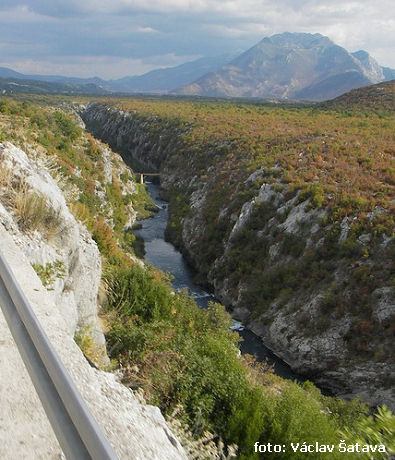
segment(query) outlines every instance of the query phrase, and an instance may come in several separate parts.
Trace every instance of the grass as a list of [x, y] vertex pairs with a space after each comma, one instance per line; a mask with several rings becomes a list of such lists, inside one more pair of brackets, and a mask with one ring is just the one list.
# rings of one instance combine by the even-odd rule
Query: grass
[[57, 278], [61, 279], [65, 277], [66, 272], [65, 271], [65, 267], [63, 262], [59, 260], [51, 262], [44, 265], [40, 264], [32, 264], [33, 268], [36, 272], [40, 279], [44, 287], [49, 288], [54, 283]]
[[[108, 290], [106, 313], [108, 327], [106, 337], [111, 358], [117, 360], [124, 371], [124, 383], [134, 389], [142, 388], [149, 403], [157, 405], [171, 418], [174, 411], [178, 412], [182, 424], [195, 440], [204, 437], [207, 432], [214, 433], [228, 445], [237, 445], [239, 459], [254, 459], [259, 457], [252, 449], [255, 442], [290, 445], [298, 442], [336, 444], [343, 438], [350, 444], [356, 439], [367, 440], [379, 435], [390, 447], [391, 416], [381, 423], [368, 419], [366, 406], [357, 401], [348, 402], [323, 396], [310, 382], [301, 385], [278, 378], [269, 368], [255, 362], [252, 357], [238, 357], [236, 345], [239, 336], [229, 331], [230, 317], [219, 304], [211, 304], [207, 310], [201, 310], [191, 298], [182, 293], [172, 294], [172, 288], [159, 272], [135, 266], [124, 269], [114, 268], [107, 278]], [[280, 458], [286, 459], [304, 458], [305, 454], [289, 452]], [[360, 429], [367, 423], [372, 423], [370, 432]], [[342, 458], [342, 454], [334, 453], [330, 458]], [[329, 458], [318, 452], [314, 458]], [[267, 458], [277, 458], [274, 453]]]
[[46, 239], [50, 240], [59, 235], [62, 230], [62, 221], [59, 212], [53, 209], [53, 208], [42, 195], [29, 189], [24, 183], [13, 192], [12, 203], [17, 222], [21, 230], [25, 232], [29, 232], [38, 231], [43, 234]]
[[0, 162], [0, 188], [7, 189], [10, 184], [11, 178], [11, 176], [9, 168], [5, 166], [3, 162]]
[[33, 190], [23, 177], [16, 177], [7, 165], [2, 162], [0, 164], [0, 193], [4, 204], [13, 211], [19, 228], [24, 232], [31, 232], [38, 231], [44, 235], [48, 240], [55, 238], [62, 232], [63, 228], [59, 212], [54, 209], [44, 196]]
[[92, 363], [101, 368], [109, 367], [103, 363], [103, 349], [96, 344], [93, 338], [92, 330], [90, 326], [85, 326], [80, 328], [76, 331], [74, 336], [74, 340], [79, 347], [86, 358]]

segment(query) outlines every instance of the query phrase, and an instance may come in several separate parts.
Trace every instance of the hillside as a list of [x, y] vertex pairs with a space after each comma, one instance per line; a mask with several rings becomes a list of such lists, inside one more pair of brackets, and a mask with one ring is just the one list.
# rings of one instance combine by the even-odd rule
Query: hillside
[[176, 94], [224, 97], [252, 97], [256, 98], [301, 99], [317, 101], [333, 98], [351, 89], [386, 80], [392, 69], [384, 69], [365, 51], [351, 53], [332, 42], [329, 38], [319, 34], [297, 33], [283, 33], [266, 38], [217, 71], [206, 75], [192, 83], [176, 90]]
[[[134, 181], [130, 171], [116, 154], [81, 130], [76, 119], [58, 110], [41, 108], [27, 103], [19, 104], [0, 98], [0, 250], [13, 272], [41, 325], [91, 411], [120, 459], [145, 458], [186, 460], [185, 452], [158, 409], [146, 404], [142, 398], [123, 386], [111, 370], [103, 330], [103, 302], [98, 300], [103, 291], [103, 271], [109, 270], [105, 248], [112, 247], [112, 258], [121, 253], [120, 243], [126, 244], [123, 229], [133, 224], [137, 214], [145, 215], [149, 203], [142, 189]], [[0, 390], [1, 408], [0, 457], [5, 460], [19, 459], [64, 458], [0, 308]], [[129, 234], [127, 241], [132, 249], [133, 237]], [[124, 258], [132, 261], [131, 250]]]
[[109, 81], [106, 86], [113, 91], [128, 93], [155, 93], [162, 94], [167, 93], [179, 87], [187, 84], [199, 78], [205, 74], [210, 72], [214, 72], [231, 59], [229, 55], [202, 58], [173, 67], [153, 70], [140, 76], [131, 76]]
[[377, 84], [355, 89], [332, 100], [323, 103], [323, 107], [334, 108], [341, 110], [353, 110], [357, 109], [363, 111], [381, 111], [393, 113], [395, 112], [395, 80], [390, 81]]
[[100, 95], [107, 94], [107, 91], [93, 83], [82, 83], [53, 82], [25, 79], [18, 77], [9, 76], [8, 78], [0, 78], [0, 93], [5, 94], [16, 94], [20, 93], [41, 94], [83, 94]]
[[25, 74], [6, 67], [0, 67], [0, 78], [6, 78], [22, 80], [39, 81], [50, 83], [55, 83], [77, 85], [82, 85], [91, 84], [99, 86], [99, 87], [104, 85], [106, 81], [97, 77], [87, 78], [72, 77], [68, 76], [56, 75]]

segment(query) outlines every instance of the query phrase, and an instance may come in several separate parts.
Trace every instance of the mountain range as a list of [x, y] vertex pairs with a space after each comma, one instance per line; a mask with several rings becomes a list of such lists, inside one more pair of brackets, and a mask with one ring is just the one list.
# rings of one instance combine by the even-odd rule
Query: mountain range
[[[230, 61], [234, 56], [230, 55], [223, 55], [214, 57], [205, 57], [173, 67], [154, 70], [140, 76], [129, 76], [118, 79], [105, 80], [98, 77], [86, 78], [70, 77], [54, 75], [29, 75], [20, 73], [5, 67], [0, 67], [0, 90], [19, 92], [24, 88], [31, 88], [33, 92], [39, 90], [47, 92], [78, 93], [85, 92], [89, 94], [137, 93], [165, 94], [181, 86], [186, 85], [206, 74], [217, 70], [223, 65]], [[35, 82], [41, 82], [38, 86]], [[47, 85], [41, 85], [42, 81]]]
[[18, 78], [12, 77], [0, 77], [0, 93], [5, 94], [19, 93], [40, 94], [65, 94], [98, 95], [110, 94], [107, 91], [93, 83], [71, 83], [60, 81], [49, 81], [19, 77]]
[[309, 100], [317, 101], [331, 99], [352, 89], [395, 78], [395, 70], [381, 67], [365, 50], [351, 53], [321, 34], [295, 33], [283, 33], [266, 38], [216, 71], [205, 75], [189, 85], [176, 89], [175, 93], [180, 94], [221, 97], [237, 97]]
[[321, 101], [334, 98], [352, 89], [395, 79], [395, 70], [381, 66], [364, 50], [351, 53], [321, 34], [297, 33], [286, 32], [265, 38], [248, 50], [237, 56], [226, 55], [214, 57], [205, 57], [174, 67], [154, 70], [139, 76], [130, 76], [118, 79], [106, 80], [97, 77], [83, 78], [48, 75], [26, 75], [4, 67], [0, 67], [0, 91], [7, 93], [12, 92], [34, 92], [80, 94], [140, 93], [185, 95], [211, 97], [239, 97], [284, 100], [300, 100]]

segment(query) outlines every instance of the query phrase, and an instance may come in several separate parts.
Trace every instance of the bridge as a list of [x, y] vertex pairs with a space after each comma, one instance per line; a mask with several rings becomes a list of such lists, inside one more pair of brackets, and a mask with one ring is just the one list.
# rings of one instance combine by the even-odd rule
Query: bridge
[[138, 174], [140, 174], [140, 184], [144, 184], [144, 176], [155, 176], [160, 177], [160, 173], [152, 172], [143, 172]]

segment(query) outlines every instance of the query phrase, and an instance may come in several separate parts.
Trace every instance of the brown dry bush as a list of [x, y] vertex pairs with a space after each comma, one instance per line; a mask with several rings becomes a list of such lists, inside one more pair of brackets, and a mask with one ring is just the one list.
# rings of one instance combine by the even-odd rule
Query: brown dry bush
[[36, 230], [40, 232], [49, 239], [55, 238], [61, 232], [61, 219], [59, 213], [49, 205], [45, 197], [27, 187], [25, 183], [22, 183], [18, 188], [13, 191], [13, 198], [12, 203], [14, 212], [19, 226], [22, 231], [32, 231]]

